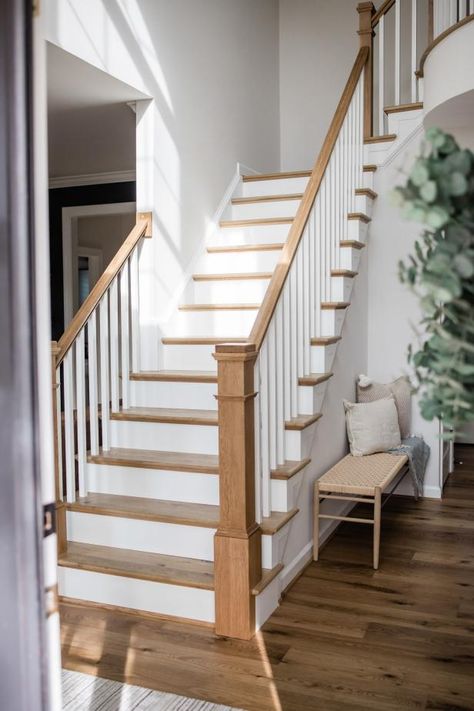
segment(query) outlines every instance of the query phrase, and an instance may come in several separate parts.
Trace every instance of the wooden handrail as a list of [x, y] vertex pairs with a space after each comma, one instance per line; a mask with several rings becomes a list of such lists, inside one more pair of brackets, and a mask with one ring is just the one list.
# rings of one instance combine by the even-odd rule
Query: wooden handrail
[[293, 261], [305, 227], [333, 150], [360, 76], [369, 56], [369, 47], [362, 47], [359, 51], [348, 80], [344, 89], [321, 150], [315, 164], [309, 181], [289, 233], [287, 241], [283, 249], [281, 258], [276, 267], [249, 337], [248, 342], [254, 344], [257, 351], [261, 348], [265, 336]]
[[124, 264], [138, 242], [143, 237], [151, 237], [151, 213], [139, 213], [135, 225], [81, 306], [58, 342], [58, 348], [56, 356], [56, 367], [58, 367], [74, 342], [77, 336], [98, 304], [112, 282]]
[[381, 17], [388, 12], [395, 3], [395, 0], [385, 0], [378, 10], [374, 14], [372, 18], [372, 28], [374, 28], [378, 23]]
[[424, 75], [424, 65], [429, 54], [438, 44], [456, 30], [474, 20], [474, 14], [471, 14], [449, 27], [441, 33], [431, 42], [423, 53], [420, 59], [420, 67], [417, 73], [418, 78], [422, 78]]

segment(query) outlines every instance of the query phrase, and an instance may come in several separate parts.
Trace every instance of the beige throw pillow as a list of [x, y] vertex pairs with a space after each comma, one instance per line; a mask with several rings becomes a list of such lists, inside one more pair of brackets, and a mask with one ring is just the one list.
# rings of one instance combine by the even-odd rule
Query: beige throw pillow
[[370, 402], [393, 395], [397, 409], [401, 438], [404, 439], [410, 435], [411, 427], [411, 400], [412, 390], [409, 379], [403, 376], [388, 384], [373, 382], [364, 376], [360, 376], [357, 386], [357, 401], [360, 403], [366, 403]]
[[363, 456], [379, 452], [384, 452], [401, 444], [397, 410], [394, 398], [390, 396], [370, 403], [351, 403], [344, 400], [344, 406], [346, 414], [346, 423], [351, 455], [356, 456]]

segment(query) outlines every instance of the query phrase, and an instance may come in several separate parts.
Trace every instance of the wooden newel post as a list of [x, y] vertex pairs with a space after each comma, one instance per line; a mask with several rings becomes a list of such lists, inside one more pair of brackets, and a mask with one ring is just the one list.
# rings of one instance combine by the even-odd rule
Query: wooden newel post
[[261, 531], [255, 519], [255, 439], [254, 428], [254, 368], [257, 352], [253, 344], [217, 346], [214, 356], [218, 363], [219, 478], [220, 496], [220, 523], [214, 539], [215, 557], [215, 588], [216, 634], [249, 640], [255, 632], [255, 597], [251, 591], [261, 577]]
[[369, 47], [369, 55], [365, 69], [364, 78], [364, 138], [368, 138], [372, 136], [373, 126], [373, 38], [372, 19], [375, 9], [372, 2], [362, 2], [357, 5], [357, 10], [359, 14], [359, 28], [358, 32], [360, 39], [360, 47]]
[[56, 523], [58, 556], [66, 551], [67, 545], [66, 522], [66, 507], [62, 495], [62, 483], [60, 479], [61, 468], [59, 464], [59, 456], [58, 439], [60, 432], [60, 427], [61, 423], [58, 422], [57, 397], [57, 390], [59, 386], [57, 379], [57, 356], [59, 352], [57, 341], [51, 341], [51, 360], [52, 366], [51, 371], [52, 393], [53, 434], [53, 453], [54, 459], [55, 493]]

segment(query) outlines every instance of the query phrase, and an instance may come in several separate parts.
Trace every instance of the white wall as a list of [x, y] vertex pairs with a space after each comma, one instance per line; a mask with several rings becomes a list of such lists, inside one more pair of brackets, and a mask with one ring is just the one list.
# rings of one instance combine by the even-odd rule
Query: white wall
[[170, 300], [211, 220], [238, 161], [262, 171], [278, 170], [279, 164], [278, 59], [278, 0], [172, 0], [122, 0], [112, 3], [101, 0], [45, 0], [42, 8], [47, 25], [46, 39], [109, 73], [153, 99], [149, 108], [138, 111], [139, 128], [137, 150], [137, 210], [154, 210], [154, 240], [144, 248], [147, 313], [143, 314], [143, 326], [150, 331], [143, 367], [157, 367], [157, 314], [166, 312]]
[[359, 18], [356, 8], [359, 0], [280, 0], [280, 80], [281, 170], [293, 170], [311, 168], [319, 151], [359, 48], [359, 38], [357, 34]]
[[[402, 219], [399, 209], [390, 205], [390, 192], [396, 186], [404, 183], [412, 161], [419, 151], [422, 132], [418, 131], [408, 144], [406, 150], [389, 164], [376, 171], [375, 188], [379, 196], [376, 202], [370, 229], [368, 255], [368, 375], [377, 381], [388, 382], [410, 371], [406, 359], [407, 347], [410, 342], [417, 344], [414, 328], [420, 323], [420, 312], [417, 300], [407, 287], [400, 283], [398, 276], [398, 262], [405, 259], [413, 250], [413, 244], [423, 228], [418, 224]], [[425, 481], [425, 495], [439, 497], [439, 457], [438, 422], [428, 422], [422, 419], [415, 397], [412, 409], [412, 432], [423, 436], [431, 448], [431, 454]], [[409, 488], [399, 490], [410, 492]]]

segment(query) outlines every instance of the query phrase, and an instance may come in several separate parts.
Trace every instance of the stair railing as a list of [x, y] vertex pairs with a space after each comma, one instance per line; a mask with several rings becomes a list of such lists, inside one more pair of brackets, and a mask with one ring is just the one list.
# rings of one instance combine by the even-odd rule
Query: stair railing
[[52, 379], [57, 528], [59, 554], [66, 548], [66, 504], [75, 502], [77, 494], [84, 496], [88, 491], [86, 473], [87, 451], [96, 456], [100, 449], [107, 451], [110, 447], [110, 413], [128, 405], [129, 371], [139, 369], [139, 322], [138, 262], [139, 248], [142, 239], [151, 237], [151, 213], [140, 213], [133, 228], [75, 315], [58, 342], [52, 342]]
[[285, 423], [298, 415], [298, 378], [311, 373], [311, 340], [321, 334], [320, 304], [331, 300], [331, 271], [341, 267], [340, 239], [344, 239], [355, 205], [355, 189], [363, 186], [363, 164], [364, 68], [369, 57], [369, 48], [363, 45], [359, 52], [291, 227], [280, 261], [276, 267], [247, 343], [218, 345], [215, 355], [218, 365], [219, 460], [220, 486], [220, 523], [215, 539], [216, 633], [249, 639], [255, 631], [255, 600], [252, 590], [261, 577], [261, 526], [271, 507], [271, 471], [285, 462]]

